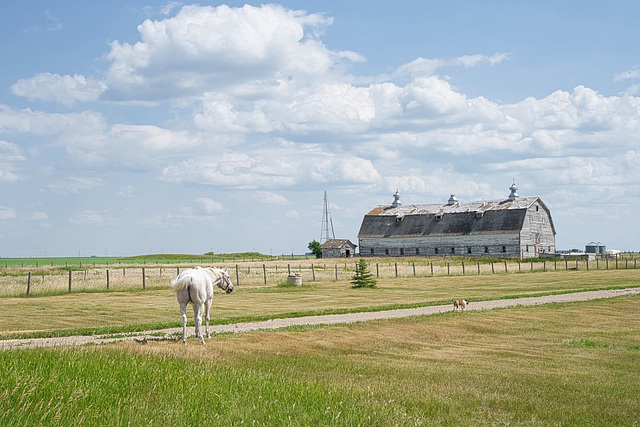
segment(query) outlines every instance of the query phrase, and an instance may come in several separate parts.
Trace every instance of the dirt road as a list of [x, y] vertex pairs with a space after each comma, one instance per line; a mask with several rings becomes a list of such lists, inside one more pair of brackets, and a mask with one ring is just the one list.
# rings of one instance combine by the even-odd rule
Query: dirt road
[[[435, 314], [453, 310], [452, 304], [416, 308], [329, 315], [310, 316], [241, 323], [225, 325], [216, 325], [209, 328], [212, 333], [235, 333], [268, 329], [274, 329], [302, 325], [322, 325], [340, 324]], [[166, 338], [176, 333], [182, 333], [182, 327], [142, 332], [120, 336], [107, 335], [103, 336], [77, 336], [53, 338], [26, 339], [14, 340], [0, 340], [0, 350], [19, 348], [83, 345], [135, 340], [154, 340]], [[625, 289], [581, 292], [546, 296], [499, 300], [479, 301], [474, 301], [469, 304], [467, 310], [487, 310], [517, 306], [526, 306], [553, 303], [564, 303], [614, 297], [640, 293], [640, 288], [629, 288]], [[193, 333], [193, 326], [188, 332]]]

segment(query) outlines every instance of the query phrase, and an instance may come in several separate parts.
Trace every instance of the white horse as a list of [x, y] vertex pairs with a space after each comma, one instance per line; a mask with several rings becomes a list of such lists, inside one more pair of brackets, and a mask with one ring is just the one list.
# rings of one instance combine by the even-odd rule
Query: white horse
[[180, 307], [182, 317], [183, 331], [183, 343], [186, 344], [186, 325], [187, 321], [186, 308], [188, 303], [192, 303], [194, 308], [195, 332], [197, 338], [204, 344], [204, 339], [201, 332], [202, 318], [203, 312], [205, 313], [207, 338], [211, 338], [208, 330], [210, 318], [209, 314], [212, 303], [214, 284], [228, 293], [232, 292], [234, 288], [226, 268], [224, 270], [216, 268], [208, 268], [195, 267], [197, 268], [184, 270], [171, 283], [171, 288], [176, 294]]

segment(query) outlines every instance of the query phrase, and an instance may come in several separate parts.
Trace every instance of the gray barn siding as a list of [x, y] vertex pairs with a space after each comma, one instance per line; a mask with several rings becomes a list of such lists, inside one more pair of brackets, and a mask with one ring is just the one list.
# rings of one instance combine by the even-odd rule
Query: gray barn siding
[[555, 253], [555, 234], [552, 227], [552, 220], [548, 210], [545, 205], [538, 201], [529, 208], [520, 234], [521, 248], [521, 255], [523, 258], [536, 257], [541, 253]]
[[423, 256], [446, 255], [469, 256], [520, 256], [519, 245], [520, 237], [518, 233], [500, 234], [450, 236], [401, 237], [391, 238], [360, 238], [360, 256]]

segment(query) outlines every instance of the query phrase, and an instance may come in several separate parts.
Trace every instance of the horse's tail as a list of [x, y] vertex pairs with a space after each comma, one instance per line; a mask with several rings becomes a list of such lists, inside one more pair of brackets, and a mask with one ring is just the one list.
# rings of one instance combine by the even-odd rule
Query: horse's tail
[[192, 279], [191, 275], [187, 275], [183, 276], [179, 276], [172, 280], [171, 285], [171, 287], [172, 291], [176, 293], [184, 289], [188, 286], [192, 284]]

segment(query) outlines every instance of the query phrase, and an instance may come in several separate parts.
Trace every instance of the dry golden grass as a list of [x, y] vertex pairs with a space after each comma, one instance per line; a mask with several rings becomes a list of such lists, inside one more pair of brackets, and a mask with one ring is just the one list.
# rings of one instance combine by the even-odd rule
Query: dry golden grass
[[[564, 292], [634, 286], [640, 286], [640, 270], [544, 272], [515, 275], [436, 277], [379, 279], [378, 289], [352, 289], [348, 282], [318, 282], [306, 283], [300, 288], [284, 288], [273, 285], [265, 286], [239, 285], [233, 294], [215, 294], [211, 317], [213, 322], [229, 322], [250, 318], [266, 318], [335, 311], [380, 309], [401, 306], [433, 305], [450, 302], [452, 298], [466, 298], [473, 301]], [[178, 325], [180, 318], [175, 296], [168, 288], [168, 279], [162, 289], [141, 290], [124, 292], [80, 293], [24, 298], [0, 298], [0, 335], [65, 330], [137, 327], [144, 328], [170, 324]]]
[[[151, 342], [143, 346], [132, 343], [116, 344], [108, 347], [165, 357], [204, 360], [235, 365], [239, 368], [291, 377], [307, 383], [321, 382], [353, 391], [378, 405], [391, 405], [426, 422], [431, 417], [436, 423], [469, 425], [503, 423], [535, 425], [623, 424], [640, 416], [640, 407], [633, 396], [640, 391], [640, 371], [634, 368], [640, 361], [640, 319], [637, 314], [640, 295], [580, 303], [497, 310], [486, 312], [448, 313], [434, 316], [325, 327], [298, 328], [293, 330], [249, 333], [216, 336], [204, 346], [195, 345], [184, 347], [174, 342]], [[449, 410], [459, 411], [463, 419], [452, 418]]]
[[[59, 266], [21, 267], [0, 268], [0, 296], [18, 296], [26, 294], [29, 273], [31, 273], [30, 295], [42, 295], [67, 292], [69, 287], [69, 268], [72, 276], [72, 291], [105, 291], [107, 286], [107, 271], [109, 271], [109, 290], [134, 290], [163, 286], [182, 270], [198, 264], [123, 264], [105, 266], [63, 267]], [[599, 269], [633, 269], [637, 267], [637, 259], [612, 260], [584, 261], [555, 261], [537, 262], [509, 260], [503, 261], [473, 260], [456, 257], [437, 257], [433, 258], [417, 257], [401, 258], [367, 258], [370, 270], [374, 275], [382, 279], [425, 277], [497, 275], [538, 272], [565, 272], [569, 270], [585, 271]], [[301, 274], [305, 283], [344, 282], [351, 280], [354, 273], [357, 259], [308, 259], [298, 260], [251, 261], [214, 265], [218, 267], [228, 267], [233, 282], [245, 287], [262, 287], [286, 283], [288, 272]]]

